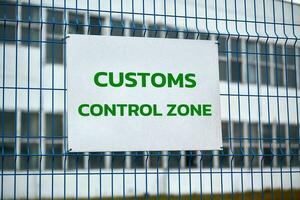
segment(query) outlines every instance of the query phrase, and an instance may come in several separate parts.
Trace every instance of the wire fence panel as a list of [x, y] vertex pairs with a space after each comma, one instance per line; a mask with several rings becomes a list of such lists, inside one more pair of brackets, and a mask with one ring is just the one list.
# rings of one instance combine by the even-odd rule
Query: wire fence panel
[[[0, 119], [1, 147], [1, 199], [83, 198], [118, 199], [132, 198], [137, 199], [290, 199], [300, 199], [299, 119], [300, 53], [299, 37], [300, 33], [300, 5], [295, 2], [275, 0], [103, 0], [0, 0], [0, 67], [1, 115]], [[67, 67], [71, 71], [73, 66], [67, 66], [65, 38], [69, 33], [76, 34], [105, 35], [131, 37], [148, 37], [172, 39], [211, 40], [219, 42], [219, 65], [223, 147], [223, 151], [105, 152], [71, 153], [67, 152], [67, 98], [68, 90], [66, 82]]]

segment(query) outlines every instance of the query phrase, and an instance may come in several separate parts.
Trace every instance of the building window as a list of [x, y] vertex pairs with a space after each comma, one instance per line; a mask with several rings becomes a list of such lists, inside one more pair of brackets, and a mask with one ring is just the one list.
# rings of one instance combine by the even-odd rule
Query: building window
[[259, 134], [258, 123], [250, 123], [249, 125], [248, 123], [249, 131], [249, 135], [248, 133], [249, 141], [249, 147], [248, 151], [250, 156], [249, 155], [249, 159], [250, 167], [258, 167], [259, 165], [259, 140], [260, 142]]
[[283, 55], [282, 46], [283, 45], [276, 44], [278, 45], [274, 45], [275, 57], [274, 55], [275, 68], [273, 74], [274, 72], [274, 80], [275, 86], [284, 86], [284, 82], [283, 63], [282, 53]]
[[228, 73], [227, 65], [226, 61], [219, 59], [219, 80], [222, 81], [227, 81], [228, 79], [228, 75], [227, 71]]
[[263, 156], [262, 160], [263, 162], [263, 166], [266, 167], [271, 166], [273, 161], [273, 155], [271, 147], [264, 147], [263, 150]]
[[84, 14], [81, 13], [69, 12], [68, 19], [68, 23], [69, 33], [72, 34], [84, 34]]
[[140, 151], [141, 152], [132, 152], [131, 155], [131, 168], [144, 168], [145, 164], [144, 166], [144, 152]]
[[62, 166], [63, 160], [62, 162], [63, 144], [63, 118], [62, 114], [56, 113], [47, 113], [45, 117], [46, 119], [46, 125], [45, 123], [46, 129], [45, 135], [46, 137], [46, 152], [47, 156], [45, 158], [45, 168], [48, 169], [54, 169], [59, 170], [57, 169], [62, 169], [63, 164]]
[[20, 167], [23, 170], [29, 169], [34, 170], [38, 169], [39, 165], [39, 136], [40, 138], [39, 131], [39, 114], [36, 112], [23, 112], [21, 115], [21, 137], [22, 135], [21, 144], [21, 148]]
[[[16, 4], [13, 4], [6, 1], [3, 1], [0, 5], [0, 18], [2, 21], [0, 21], [0, 41], [3, 42], [5, 41], [5, 43], [11, 43], [15, 42], [16, 38], [16, 18], [17, 8]], [[10, 20], [8, 21], [3, 21], [4, 20]]]
[[195, 34], [196, 36], [195, 32], [184, 32], [184, 39], [195, 39]]
[[[0, 116], [0, 133], [3, 138], [3, 143], [1, 140], [0, 145], [0, 147], [2, 152], [1, 156], [0, 164], [1, 167], [2, 165], [4, 170], [13, 170], [15, 167], [14, 154], [15, 156], [15, 140], [16, 136], [15, 123], [15, 119], [16, 117], [15, 112], [3, 111], [1, 109]], [[3, 156], [3, 152], [5, 156]]]
[[110, 32], [111, 34], [109, 35], [116, 36], [123, 36], [124, 34], [124, 26], [122, 21], [121, 20], [113, 19], [111, 21], [111, 32]]
[[223, 146], [223, 151], [219, 151], [219, 163], [220, 167], [226, 168], [230, 166], [229, 163], [229, 144], [231, 137], [230, 139], [229, 130], [229, 125], [228, 121], [222, 121], [221, 128], [222, 126], [222, 130]]
[[286, 74], [286, 83], [288, 87], [296, 88], [296, 71], [295, 58], [296, 60], [295, 53], [295, 48], [292, 46], [286, 46]]
[[164, 30], [165, 34], [165, 38], [177, 38], [178, 36], [178, 30], [176, 28], [167, 26], [165, 32]]
[[180, 168], [180, 162], [181, 158], [180, 151], [169, 151], [168, 154], [168, 161], [167, 161], [169, 169], [170, 168]]
[[201, 160], [201, 166], [204, 168], [212, 168], [213, 166], [213, 151], [201, 151], [201, 157], [200, 162]]
[[63, 44], [61, 40], [52, 39], [48, 38], [46, 48], [46, 62], [49, 63], [55, 63], [62, 64], [63, 62]]
[[148, 27], [148, 32], [147, 30], [148, 35], [146, 36], [150, 37], [154, 37], [153, 38], [157, 37], [161, 37], [161, 35], [162, 25], [158, 24], [150, 24]]
[[162, 152], [158, 151], [151, 151], [149, 157], [148, 161], [149, 163], [149, 167], [152, 168], [158, 168], [162, 167]]
[[88, 34], [93, 35], [100, 35], [104, 34], [102, 32], [102, 27], [104, 20], [104, 19], [97, 16], [90, 16], [89, 21], [89, 27]]
[[276, 150], [277, 158], [276, 156], [277, 163], [274, 164], [277, 166], [285, 166], [286, 164], [286, 159], [284, 155], [282, 154], [286, 154], [286, 146], [285, 144], [286, 136], [285, 132], [286, 134], [285, 128], [287, 127], [283, 124], [277, 124], [276, 127], [276, 140], [277, 138]]
[[247, 55], [246, 53], [247, 59], [247, 72], [248, 82], [251, 84], [256, 84], [257, 82], [257, 76], [256, 53], [256, 45], [255, 41], [251, 41], [251, 40], [247, 42], [246, 45]]
[[222, 168], [229, 168], [230, 166], [230, 159], [229, 148], [227, 144], [226, 146], [224, 146], [222, 151], [219, 151], [219, 166]]
[[139, 37], [143, 37], [144, 35], [144, 28], [142, 23], [135, 22], [131, 22], [130, 36]]
[[89, 153], [89, 167], [92, 169], [101, 169], [105, 167], [105, 153], [103, 152], [93, 152]]
[[189, 167], [192, 168], [196, 168], [197, 166], [197, 152], [195, 151], [185, 151], [185, 165], [188, 169]]
[[47, 13], [47, 22], [49, 23], [47, 26], [46, 33], [46, 41], [47, 39], [46, 48], [46, 62], [49, 63], [53, 63], [62, 64], [63, 62], [63, 42], [62, 42], [64, 26], [63, 25], [63, 13], [62, 11], [54, 10], [48, 10]]
[[260, 78], [261, 84], [266, 85], [270, 85], [272, 84], [271, 75], [272, 74], [271, 67], [270, 58], [269, 60], [270, 51], [269, 44], [262, 42], [259, 43], [260, 53]]
[[[23, 22], [21, 28], [21, 35], [22, 43], [25, 45], [29, 45], [38, 46], [40, 41], [40, 24], [35, 22], [40, 22], [40, 8], [36, 6], [30, 5], [22, 5], [22, 20]], [[36, 23], [31, 23], [34, 22]]]
[[234, 82], [243, 82], [243, 74], [241, 58], [241, 40], [239, 40], [236, 38], [231, 38], [231, 74], [230, 72], [231, 77], [231, 81]]
[[227, 49], [227, 41], [225, 37], [220, 36], [218, 40], [219, 43], [218, 48], [219, 46], [218, 52], [219, 50], [219, 77], [220, 81], [228, 81], [228, 68], [226, 55]]
[[111, 163], [111, 168], [117, 168], [115, 169], [121, 168], [125, 168], [125, 161], [126, 157], [125, 154], [127, 153], [123, 152], [112, 152]]
[[273, 138], [272, 135], [272, 125], [270, 124], [263, 124], [262, 126], [263, 138], [263, 142], [267, 144], [268, 143], [272, 143]]
[[82, 153], [68, 153], [68, 157], [67, 162], [68, 162], [67, 166], [68, 164], [68, 169], [71, 170], [83, 169], [84, 167], [84, 154]]

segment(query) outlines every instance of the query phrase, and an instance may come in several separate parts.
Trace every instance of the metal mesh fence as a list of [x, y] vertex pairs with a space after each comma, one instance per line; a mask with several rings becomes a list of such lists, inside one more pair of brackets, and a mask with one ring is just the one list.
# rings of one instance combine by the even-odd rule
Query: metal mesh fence
[[[1, 199], [82, 198], [133, 198], [148, 199], [154, 198], [211, 199], [274, 199], [278, 198], [299, 199], [300, 195], [299, 118], [299, 108], [300, 48], [298, 40], [300, 32], [300, 5], [289, 1], [265, 0], [106, 0], [22, 0], [12, 1], [0, 0], [0, 67], [1, 115], [0, 120], [1, 146]], [[212, 40], [219, 42], [219, 64], [221, 97], [223, 151], [174, 151], [142, 152], [105, 152], [71, 153], [67, 152], [67, 97], [66, 72], [73, 69], [66, 63], [65, 37], [70, 33], [76, 34], [105, 35], [131, 37], [151, 37], [171, 39]]]

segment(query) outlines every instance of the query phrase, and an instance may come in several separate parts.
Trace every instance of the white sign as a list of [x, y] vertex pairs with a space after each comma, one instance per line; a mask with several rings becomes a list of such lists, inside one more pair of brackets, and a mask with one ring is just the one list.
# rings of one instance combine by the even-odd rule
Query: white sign
[[169, 150], [209, 150], [220, 149], [222, 145], [219, 85], [218, 58], [217, 44], [211, 41], [171, 39], [102, 36], [70, 35], [67, 40], [68, 106], [68, 147], [70, 151], [78, 152], [109, 151], [146, 151]]

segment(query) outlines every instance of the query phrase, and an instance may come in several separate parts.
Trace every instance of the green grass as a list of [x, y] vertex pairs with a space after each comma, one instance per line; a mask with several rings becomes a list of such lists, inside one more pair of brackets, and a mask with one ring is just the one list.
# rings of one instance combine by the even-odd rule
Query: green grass
[[[293, 198], [291, 191], [287, 191], [275, 190], [273, 192], [269, 190], [262, 192], [245, 192], [242, 196], [242, 193], [236, 193], [232, 196], [231, 194], [225, 194], [224, 193], [223, 198], [221, 194], [214, 194], [213, 196], [205, 194], [206, 195], [202, 195], [202, 199], [199, 194], [193, 194], [191, 198], [193, 200], [213, 200], [211, 199], [218, 200], [233, 200], [231, 199], [238, 200], [263, 200], [261, 199], [268, 200], [288, 200], [292, 199], [296, 200], [300, 200], [300, 190], [294, 190], [293, 193]], [[167, 195], [160, 195], [158, 199], [163, 200], [176, 200], [180, 199], [185, 200], [189, 200], [191, 196], [187, 195], [182, 195], [179, 199], [179, 196], [172, 196], [168, 197]], [[156, 200], [158, 196], [149, 196], [148, 199], [151, 200]], [[131, 197], [127, 197], [124, 199], [129, 200], [134, 200], [137, 198]], [[136, 199], [141, 200], [147, 199], [143, 196], [140, 196]], [[114, 200], [121, 200], [124, 198], [114, 198]], [[102, 200], [108, 200], [112, 198], [110, 198], [105, 198]]]

